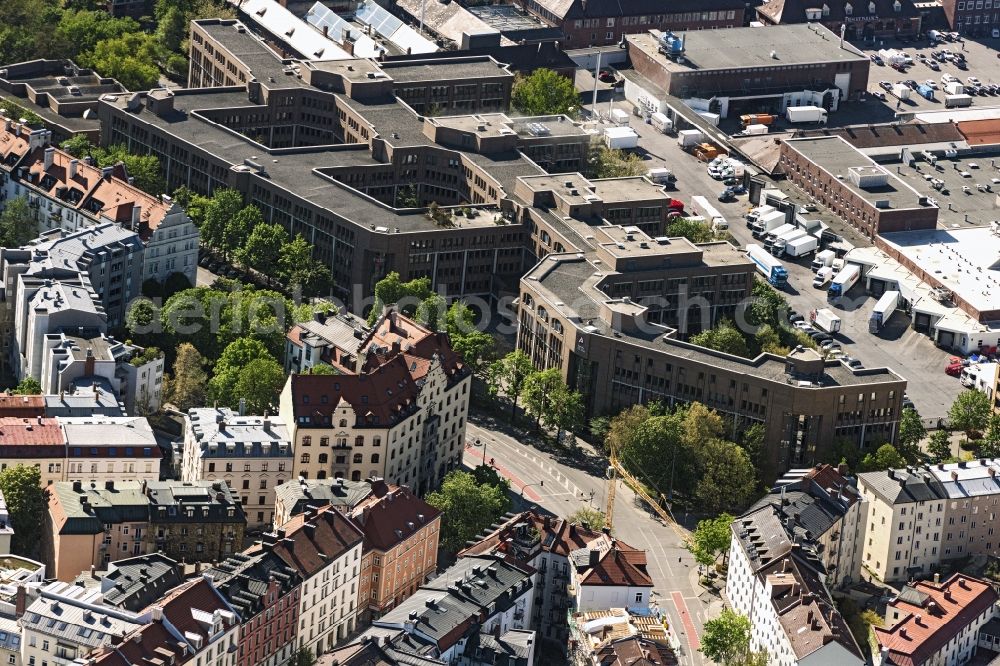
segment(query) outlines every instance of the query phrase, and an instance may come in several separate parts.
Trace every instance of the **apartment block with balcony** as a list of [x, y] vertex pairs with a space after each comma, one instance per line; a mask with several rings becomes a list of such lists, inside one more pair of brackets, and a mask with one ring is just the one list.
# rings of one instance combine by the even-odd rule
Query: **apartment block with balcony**
[[174, 481], [158, 481], [145, 484], [145, 493], [148, 499], [149, 525], [144, 533], [146, 553], [161, 551], [167, 556], [178, 560], [207, 562], [223, 560], [241, 549], [247, 524], [247, 518], [241, 503], [225, 482], [201, 480], [188, 482]]
[[270, 527], [274, 521], [275, 490], [292, 478], [293, 452], [288, 430], [280, 417], [256, 416], [241, 416], [226, 408], [194, 408], [186, 415], [182, 469], [181, 477], [185, 481], [222, 481], [239, 497], [251, 528]]

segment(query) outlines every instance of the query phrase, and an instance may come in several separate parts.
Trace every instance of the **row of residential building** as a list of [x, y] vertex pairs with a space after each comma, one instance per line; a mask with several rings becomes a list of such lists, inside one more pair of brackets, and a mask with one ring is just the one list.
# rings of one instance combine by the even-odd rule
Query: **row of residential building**
[[[1000, 495], [1000, 486], [995, 483], [995, 459], [929, 467], [863, 473], [854, 481], [828, 465], [792, 473], [780, 480], [771, 493], [734, 522], [726, 590], [733, 609], [751, 619], [753, 649], [767, 650], [771, 663], [783, 666], [821, 661], [860, 664], [871, 658], [876, 664], [958, 666], [968, 662], [980, 647], [995, 652], [1000, 638], [996, 585], [958, 572], [943, 582], [938, 572], [949, 563], [973, 555], [997, 557], [990, 536], [993, 529], [992, 508]], [[867, 655], [867, 644], [857, 645], [833, 598], [866, 590], [878, 596], [882, 588], [868, 582], [902, 584], [886, 606], [884, 624], [874, 627], [873, 639], [879, 650], [872, 658]]]

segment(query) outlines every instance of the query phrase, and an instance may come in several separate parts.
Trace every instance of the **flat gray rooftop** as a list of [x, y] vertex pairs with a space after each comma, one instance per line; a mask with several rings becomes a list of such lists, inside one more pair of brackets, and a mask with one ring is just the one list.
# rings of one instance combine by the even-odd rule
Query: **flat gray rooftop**
[[382, 69], [387, 74], [397, 83], [411, 83], [437, 81], [453, 79], [472, 78], [509, 77], [511, 73], [502, 65], [485, 57], [476, 59], [436, 60], [432, 64], [414, 63], [409, 62], [401, 64], [390, 62], [382, 63]]
[[[930, 207], [930, 204], [920, 205], [919, 200], [923, 195], [904, 182], [889, 168], [881, 167], [841, 138], [836, 136], [804, 139], [791, 139], [784, 143], [836, 178], [846, 187], [870, 203], [880, 200], [888, 200], [890, 209], [916, 209]], [[868, 168], [878, 167], [888, 175], [887, 185], [871, 188], [860, 188], [850, 178], [849, 173], [851, 168]]]
[[212, 19], [197, 23], [208, 35], [224, 44], [227, 49], [248, 67], [262, 84], [268, 87], [309, 87], [302, 80], [293, 75], [286, 74], [283, 69], [285, 65], [276, 54], [251, 32], [245, 29], [241, 32], [237, 30], [234, 23], [218, 23]]
[[847, 43], [841, 48], [839, 37], [828, 29], [817, 24], [791, 24], [757, 28], [737, 28], [722, 30], [689, 31], [684, 33], [684, 63], [679, 63], [658, 52], [660, 45], [658, 35], [647, 33], [627, 36], [627, 40], [633, 45], [658, 60], [670, 71], [687, 71], [758, 67], [784, 67], [796, 65], [867, 60], [866, 56]]

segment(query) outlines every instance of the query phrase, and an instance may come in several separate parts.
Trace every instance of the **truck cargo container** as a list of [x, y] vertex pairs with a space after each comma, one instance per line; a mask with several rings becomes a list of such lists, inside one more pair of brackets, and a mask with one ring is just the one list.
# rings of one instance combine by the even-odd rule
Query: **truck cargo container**
[[768, 205], [763, 205], [755, 208], [745, 215], [747, 226], [749, 227], [765, 215], [775, 211], [775, 207]]
[[655, 183], [668, 185], [673, 183], [676, 181], [676, 177], [671, 170], [664, 168], [654, 168], [649, 171], [647, 175], [648, 178]]
[[751, 226], [752, 234], [755, 239], [762, 239], [767, 234], [785, 224], [786, 217], [784, 212], [774, 210], [758, 218]]
[[897, 83], [892, 85], [890, 92], [895, 96], [901, 100], [909, 100], [912, 91], [910, 87], [901, 83]]
[[829, 266], [822, 266], [817, 272], [813, 282], [813, 288], [823, 288], [828, 283], [829, 283], [834, 274], [833, 268]]
[[653, 127], [663, 134], [668, 134], [673, 130], [674, 126], [673, 122], [663, 113], [658, 112], [652, 114], [650, 119]]
[[728, 229], [728, 221], [704, 196], [696, 195], [691, 198], [691, 210], [695, 213], [704, 217], [716, 231]]
[[747, 245], [747, 256], [755, 265], [758, 271], [764, 276], [768, 283], [777, 288], [783, 287], [787, 282], [787, 271], [779, 261], [768, 253], [764, 248], [759, 245], [753, 244]]
[[796, 257], [801, 257], [815, 251], [818, 246], [818, 240], [815, 236], [809, 235], [800, 237], [785, 242], [784, 252], [787, 256]]
[[824, 251], [818, 252], [812, 263], [811, 267], [814, 273], [825, 267], [830, 267], [836, 257], [836, 253], [832, 250], [822, 250]]
[[856, 284], [862, 274], [859, 266], [855, 264], [847, 264], [837, 274], [828, 290], [828, 299], [831, 300], [839, 298], [847, 294], [851, 288]]
[[876, 334], [888, 322], [898, 305], [900, 293], [894, 290], [885, 292], [876, 303], [873, 309], [869, 322], [869, 331]]
[[841, 318], [827, 308], [821, 308], [816, 310], [812, 313], [811, 320], [814, 326], [828, 333], [834, 334], [840, 331], [842, 322]]
[[959, 108], [971, 106], [973, 100], [971, 96], [966, 94], [958, 94], [954, 95], [945, 95], [945, 108]]
[[693, 129], [689, 129], [687, 130], [681, 130], [678, 132], [677, 143], [683, 148], [691, 148], [696, 146], [704, 140], [704, 135], [701, 130]]
[[619, 125], [629, 125], [629, 113], [621, 109], [613, 109], [610, 114], [612, 122]]
[[743, 131], [743, 135], [753, 136], [764, 135], [768, 133], [768, 126], [763, 124], [750, 124], [752, 125], [747, 125]]
[[964, 93], [964, 86], [960, 82], [955, 81], [947, 83], [943, 87], [944, 93], [947, 95], [959, 95]]
[[638, 135], [632, 128], [625, 126], [620, 127], [610, 127], [605, 129], [604, 134], [605, 143], [609, 149], [621, 150], [633, 149], [638, 146]]
[[769, 249], [774, 256], [781, 256], [784, 252], [788, 242], [808, 235], [806, 231], [800, 228], [796, 228], [791, 231], [786, 232], [780, 235], [775, 236]]
[[794, 106], [786, 108], [786, 116], [789, 122], [798, 123], [825, 123], [827, 120], [827, 110], [821, 107], [813, 106]]
[[752, 125], [761, 125], [768, 126], [774, 123], [777, 117], [772, 114], [747, 114], [739, 116], [744, 127], [747, 128]]
[[933, 101], [935, 97], [935, 93], [934, 89], [929, 86], [925, 85], [919, 85], [917, 88], [917, 92], [923, 97], [928, 100]]
[[769, 232], [764, 237], [764, 247], [770, 251], [773, 246], [776, 239], [778, 237], [793, 231], [797, 228], [792, 224], [785, 223]]

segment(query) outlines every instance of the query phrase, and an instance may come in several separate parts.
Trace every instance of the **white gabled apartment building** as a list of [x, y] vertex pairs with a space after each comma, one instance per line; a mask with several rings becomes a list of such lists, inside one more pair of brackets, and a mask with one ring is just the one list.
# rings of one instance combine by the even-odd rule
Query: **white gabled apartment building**
[[811, 548], [803, 547], [794, 534], [790, 536], [775, 507], [768, 502], [737, 518], [732, 525], [733, 537], [730, 552], [726, 591], [733, 609], [751, 621], [751, 649], [767, 651], [770, 666], [864, 666], [865, 660], [846, 623], [833, 602], [825, 582], [827, 576], [823, 563]]
[[[472, 376], [444, 333], [434, 332], [388, 307], [372, 328], [359, 330], [354, 322], [338, 316], [325, 320], [324, 333], [339, 342], [326, 347], [322, 359], [339, 374], [327, 375], [291, 374], [280, 397], [279, 413], [289, 429], [295, 453], [295, 475], [306, 479], [345, 478], [356, 481], [378, 476], [390, 483], [409, 486], [419, 495], [436, 488], [447, 473], [460, 465], [464, 443]], [[301, 333], [297, 326], [288, 336], [297, 340]]]

